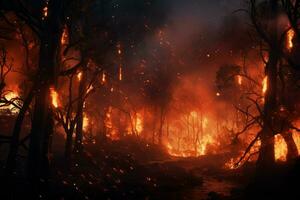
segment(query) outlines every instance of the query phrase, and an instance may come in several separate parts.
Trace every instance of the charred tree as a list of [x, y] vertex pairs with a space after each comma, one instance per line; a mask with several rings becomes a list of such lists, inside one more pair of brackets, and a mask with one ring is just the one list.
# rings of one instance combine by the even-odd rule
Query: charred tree
[[34, 107], [30, 141], [29, 147], [28, 164], [28, 178], [34, 182], [37, 182], [42, 177], [47, 179], [49, 166], [48, 153], [48, 149], [49, 139], [53, 131], [53, 114], [51, 105], [49, 88], [55, 84], [57, 76], [56, 63], [57, 54], [59, 49], [61, 33], [62, 33], [62, 25], [60, 19], [60, 14], [62, 7], [62, 2], [58, 0], [53, 0], [48, 2], [48, 12], [47, 17], [44, 18], [43, 23], [43, 27], [40, 32], [39, 69], [36, 78], [39, 84], [37, 89], [35, 92], [35, 103]]
[[[79, 85], [78, 92], [79, 98], [78, 96], [77, 112], [76, 129], [75, 138], [75, 142], [74, 151], [77, 153], [81, 153], [83, 149], [82, 145], [83, 135], [83, 111], [85, 98], [87, 90], [87, 69], [88, 62], [86, 58], [82, 58], [84, 59], [82, 66], [82, 77]], [[86, 55], [81, 55], [84, 56]]]

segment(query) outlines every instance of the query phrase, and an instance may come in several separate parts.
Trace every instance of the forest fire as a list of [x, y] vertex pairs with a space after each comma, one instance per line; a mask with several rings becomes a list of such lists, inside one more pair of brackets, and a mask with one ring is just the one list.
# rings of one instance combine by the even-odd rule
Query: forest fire
[[5, 0], [0, 3], [0, 183], [7, 196], [17, 199], [135, 199], [237, 199], [273, 199], [280, 193], [292, 194], [299, 178], [300, 144], [300, 64], [298, 34], [300, 30], [300, 4], [290, 0], [275, 1], [271, 0], [206, 1], [138, 0], [127, 1], [117, 0], [105, 3], [100, 0], [86, 1], [45, 0], [41, 1], [13, 1]]

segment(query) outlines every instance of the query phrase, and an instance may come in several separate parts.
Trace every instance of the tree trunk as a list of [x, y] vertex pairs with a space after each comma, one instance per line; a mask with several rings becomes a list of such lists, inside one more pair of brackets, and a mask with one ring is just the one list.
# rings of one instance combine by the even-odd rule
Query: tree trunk
[[60, 42], [60, 38], [62, 30], [58, 13], [60, 13], [61, 5], [61, 1], [57, 0], [49, 1], [49, 15], [45, 20], [43, 30], [41, 31], [39, 59], [39, 68], [37, 78], [39, 85], [36, 91], [34, 111], [33, 112], [33, 118], [31, 130], [31, 135], [29, 147], [28, 164], [28, 177], [33, 183], [37, 184], [40, 179], [43, 178], [47, 179], [49, 162], [48, 157], [48, 149], [49, 139], [52, 134], [53, 128], [53, 122], [51, 108], [52, 110], [50, 99], [49, 89], [56, 81], [57, 76], [56, 65], [56, 60]]
[[[87, 77], [87, 72], [85, 69], [87, 65], [87, 61], [84, 61], [83, 64], [82, 77], [79, 86], [79, 93], [78, 91], [79, 98], [77, 108], [77, 121], [76, 128], [75, 143], [74, 152], [78, 153], [82, 152], [83, 129], [83, 111], [85, 97], [84, 99], [85, 94], [86, 96], [87, 85], [86, 87]], [[84, 60], [86, 59], [84, 58], [83, 58]]]
[[158, 135], [158, 139], [159, 145], [162, 145], [163, 129], [164, 121], [164, 110], [163, 105], [160, 109], [160, 123]]
[[72, 132], [68, 132], [66, 135], [65, 148], [65, 157], [67, 161], [67, 167], [69, 167], [71, 163], [72, 150], [72, 146], [73, 146], [72, 142], [73, 130]]
[[273, 20], [268, 23], [271, 29], [270, 37], [269, 50], [269, 59], [266, 65], [265, 72], [266, 77], [267, 75], [267, 91], [265, 92], [263, 114], [263, 125], [262, 129], [260, 133], [261, 145], [257, 165], [258, 172], [262, 179], [267, 178], [272, 175], [269, 170], [274, 168], [275, 163], [274, 146], [274, 137], [275, 133], [272, 129], [274, 126], [274, 116], [277, 106], [277, 82], [278, 70], [279, 52], [280, 44], [279, 46], [278, 27], [278, 19], [277, 21], [278, 13], [278, 0], [270, 0], [270, 10], [269, 17]]
[[263, 127], [260, 134], [261, 144], [259, 155], [258, 162], [257, 161], [258, 170], [264, 174], [270, 170], [275, 165], [274, 146], [274, 133], [272, 129], [274, 124], [273, 120], [274, 112], [276, 109], [276, 101], [277, 79], [277, 74], [278, 54], [275, 49], [270, 51], [269, 56], [269, 60], [266, 66], [266, 75], [268, 78], [267, 84], [268, 86], [267, 90], [265, 94], [265, 101], [263, 111]]
[[16, 165], [16, 159], [18, 151], [19, 141], [19, 139], [23, 122], [26, 115], [27, 110], [28, 110], [33, 98], [34, 92], [34, 88], [32, 88], [25, 100], [21, 109], [16, 119], [12, 135], [12, 139], [11, 141], [10, 148], [7, 160], [6, 166], [6, 170], [5, 172], [8, 176], [12, 174], [15, 169]]

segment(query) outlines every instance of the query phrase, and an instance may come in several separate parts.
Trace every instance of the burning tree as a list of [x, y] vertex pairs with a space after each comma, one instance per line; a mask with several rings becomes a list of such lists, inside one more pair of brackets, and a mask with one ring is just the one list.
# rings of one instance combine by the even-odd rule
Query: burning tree
[[[259, 125], [260, 130], [253, 139], [241, 158], [236, 164], [239, 165], [242, 160], [248, 155], [254, 153], [252, 149], [255, 144], [260, 143], [259, 148], [259, 154], [257, 164], [257, 168], [259, 173], [259, 177], [263, 179], [268, 176], [268, 172], [275, 164], [275, 160], [279, 159], [279, 152], [283, 147], [279, 145], [281, 141], [287, 144], [287, 159], [291, 160], [298, 155], [297, 147], [291, 131], [296, 128], [292, 125], [298, 114], [295, 110], [296, 103], [294, 93], [297, 89], [291, 86], [290, 82], [297, 79], [297, 74], [293, 70], [293, 66], [289, 60], [291, 52], [294, 47], [294, 39], [295, 35], [291, 30], [289, 19], [285, 22], [289, 25], [284, 27], [280, 26], [278, 22], [280, 17], [285, 16], [285, 12], [283, 12], [283, 8], [287, 8], [286, 4], [291, 5], [287, 2], [269, 1], [262, 2], [250, 1], [250, 8], [248, 12], [255, 31], [258, 36], [258, 41], [261, 57], [263, 61], [265, 72], [264, 77], [261, 81], [261, 95], [257, 92], [248, 93], [247, 98], [256, 107], [255, 111], [249, 109], [250, 107], [244, 109], [239, 106], [238, 110], [246, 115], [246, 117], [251, 119], [242, 130], [237, 134], [238, 136], [254, 125]], [[254, 78], [249, 78], [249, 75], [244, 74], [250, 80], [255, 82]]]

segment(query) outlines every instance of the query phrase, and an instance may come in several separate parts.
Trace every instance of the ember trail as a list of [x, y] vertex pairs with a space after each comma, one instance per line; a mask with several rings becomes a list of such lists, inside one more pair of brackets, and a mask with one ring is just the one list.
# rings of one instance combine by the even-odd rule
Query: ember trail
[[149, 0], [145, 1], [97, 0], [1, 0], [0, 6], [0, 181], [2, 190], [1, 199], [233, 199], [287, 199], [290, 195], [296, 197], [300, 166], [300, 63], [299, 20], [300, 3], [296, 0], [217, 0], [213, 1]]

